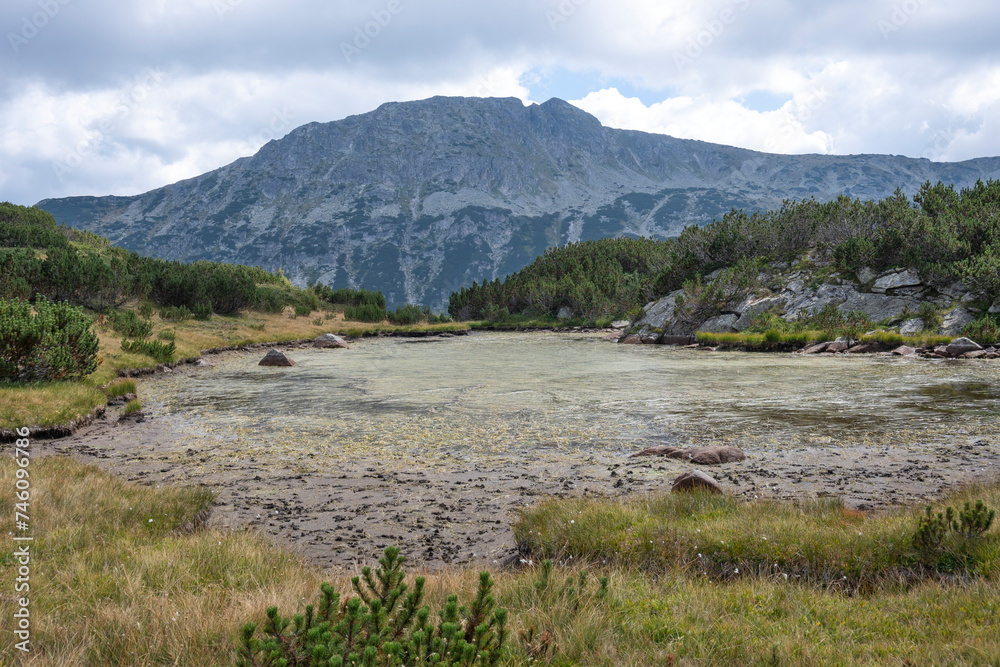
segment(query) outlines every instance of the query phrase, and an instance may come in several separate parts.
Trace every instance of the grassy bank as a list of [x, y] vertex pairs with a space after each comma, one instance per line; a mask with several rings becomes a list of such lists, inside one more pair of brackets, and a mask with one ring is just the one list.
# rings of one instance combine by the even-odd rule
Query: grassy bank
[[[849, 335], [845, 332], [819, 330], [787, 331], [770, 330], [763, 333], [744, 332], [736, 333], [722, 333], [700, 332], [695, 336], [698, 343], [708, 346], [718, 346], [755, 351], [777, 351], [798, 349], [807, 345], [835, 340], [838, 336]], [[854, 339], [863, 343], [875, 343], [888, 350], [904, 345], [916, 348], [945, 345], [953, 340], [955, 336], [944, 336], [929, 334], [906, 336], [893, 332], [878, 331], [873, 333], [857, 335]]]
[[[324, 310], [293, 318], [284, 313], [272, 314], [253, 312], [232, 316], [214, 316], [209, 320], [188, 319], [179, 322], [162, 320], [157, 314], [152, 315], [153, 331], [149, 340], [159, 341], [172, 340], [176, 346], [175, 359], [197, 357], [206, 349], [257, 343], [300, 340], [331, 332], [350, 337], [384, 334], [404, 334], [429, 331], [440, 332], [467, 330], [467, 325], [455, 323], [396, 326], [384, 323], [365, 323], [345, 321], [341, 313]], [[15, 428], [23, 426], [50, 426], [64, 424], [88, 414], [96, 407], [106, 404], [108, 397], [102, 388], [118, 376], [121, 369], [157, 367], [158, 362], [150, 356], [123, 351], [121, 345], [122, 337], [100, 318], [95, 326], [100, 341], [98, 369], [82, 381], [54, 382], [28, 385], [0, 383], [0, 428]]]
[[[995, 529], [970, 539], [953, 532], [933, 548], [922, 547], [913, 539], [924, 507], [867, 515], [827, 499], [792, 504], [766, 500], [745, 501], [722, 495], [664, 493], [618, 501], [605, 499], [550, 500], [525, 511], [513, 527], [520, 549], [536, 558], [582, 558], [655, 572], [674, 571], [725, 579], [759, 575], [787, 578], [846, 590], [871, 589], [889, 583], [903, 583], [941, 576], [975, 577], [1000, 581], [1000, 531]], [[1000, 483], [985, 487], [970, 487], [945, 500], [960, 507], [981, 500], [989, 507], [1000, 507]]]
[[[494, 593], [510, 614], [507, 665], [796, 664], [991, 664], [1000, 659], [1000, 586], [995, 572], [972, 577], [960, 584], [930, 581], [907, 587], [883, 583], [854, 596], [791, 578], [787, 582], [780, 572], [721, 579], [701, 574], [696, 566], [649, 568], [649, 560], [618, 558], [613, 564], [591, 559], [586, 585], [579, 586], [579, 567], [556, 565], [547, 577], [536, 559], [522, 570], [497, 572]], [[201, 489], [151, 488], [124, 483], [95, 468], [60, 458], [32, 460], [31, 656], [29, 665], [230, 665], [240, 626], [247, 620], [262, 621], [266, 607], [276, 605], [286, 616], [316, 601], [320, 581], [330, 581], [343, 593], [350, 589], [345, 574], [320, 572], [253, 532], [207, 529], [200, 523], [213, 494]], [[803, 510], [790, 506], [741, 506], [735, 501], [689, 497], [675, 501], [654, 500], [582, 505], [575, 501], [551, 501], [536, 511], [547, 520], [538, 524], [568, 564], [572, 532], [594, 520], [609, 521], [608, 534], [621, 536], [623, 520], [655, 521], [643, 512], [663, 510], [662, 524], [675, 523], [706, 552], [709, 538], [735, 544], [765, 529], [779, 553], [812, 550], [826, 535], [833, 545], [849, 545], [859, 529], [882, 537], [860, 538], [851, 553], [862, 558], [862, 546], [878, 546], [912, 517], [909, 512], [869, 518], [846, 514], [831, 505]], [[438, 606], [451, 591], [465, 596], [476, 587], [477, 571], [471, 568], [429, 575], [427, 603]], [[0, 458], [0, 531], [13, 531], [14, 463]], [[4, 581], [13, 581], [16, 566], [10, 542], [0, 554]], [[0, 646], [0, 664], [17, 661], [11, 641]], [[15, 608], [11, 595], [0, 596], [0, 613], [9, 619]], [[596, 597], [598, 575], [610, 577], [607, 596]], [[975, 492], [996, 499], [996, 487]], [[806, 531], [795, 547], [797, 531]]]

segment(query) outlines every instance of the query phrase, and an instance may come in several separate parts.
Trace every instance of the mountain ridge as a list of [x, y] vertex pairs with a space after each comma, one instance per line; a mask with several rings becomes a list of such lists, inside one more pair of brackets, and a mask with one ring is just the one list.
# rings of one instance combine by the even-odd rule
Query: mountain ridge
[[452, 291], [472, 282], [502, 277], [527, 265], [548, 246], [610, 236], [669, 237], [691, 224], [704, 224], [732, 208], [759, 210], [778, 206], [784, 199], [831, 199], [842, 194], [863, 199], [883, 198], [899, 187], [911, 194], [927, 179], [966, 186], [980, 179], [1000, 178], [1000, 158], [980, 158], [958, 163], [937, 163], [924, 159], [872, 154], [848, 156], [770, 154], [693, 140], [605, 127], [595, 117], [557, 98], [526, 107], [518, 98], [431, 98], [417, 102], [386, 102], [373, 111], [336, 121], [307, 123], [264, 145], [257, 153], [201, 175], [133, 196], [77, 197], [44, 200], [36, 204], [67, 224], [96, 232], [136, 252], [180, 260], [211, 259], [281, 269], [294, 282], [320, 281], [335, 287], [382, 289], [391, 305], [420, 302], [441, 310]]

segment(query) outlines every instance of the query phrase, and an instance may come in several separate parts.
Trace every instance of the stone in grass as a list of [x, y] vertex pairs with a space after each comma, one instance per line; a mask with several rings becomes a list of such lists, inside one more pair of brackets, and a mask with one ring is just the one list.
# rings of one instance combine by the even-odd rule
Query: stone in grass
[[258, 365], [263, 366], [273, 366], [288, 367], [293, 366], [297, 363], [290, 359], [282, 352], [276, 349], [271, 349], [264, 358], [260, 361]]
[[349, 346], [345, 340], [339, 336], [331, 333], [327, 333], [317, 338], [313, 342], [313, 347], [318, 348], [342, 348], [349, 349]]
[[675, 479], [672, 485], [672, 492], [689, 492], [698, 490], [702, 490], [717, 494], [721, 494], [724, 491], [717, 481], [709, 475], [699, 470], [693, 470], [682, 474]]

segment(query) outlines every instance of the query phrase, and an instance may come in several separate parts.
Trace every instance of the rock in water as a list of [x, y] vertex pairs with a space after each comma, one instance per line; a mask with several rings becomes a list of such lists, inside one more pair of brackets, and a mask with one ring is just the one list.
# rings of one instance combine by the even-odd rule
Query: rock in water
[[744, 452], [738, 448], [727, 446], [707, 446], [683, 449], [664, 445], [647, 448], [630, 456], [632, 457], [645, 456], [666, 456], [670, 458], [685, 460], [702, 465], [715, 465], [743, 460], [746, 458]]
[[714, 465], [744, 460], [746, 458], [744, 452], [738, 448], [729, 446], [706, 446], [693, 448], [684, 452], [686, 456], [691, 462], [704, 465]]
[[659, 455], [672, 457], [676, 453], [683, 452], [684, 450], [680, 448], [663, 445], [648, 448], [636, 453], [632, 454], [631, 457], [648, 456], [655, 456]]
[[294, 366], [296, 362], [290, 359], [282, 352], [276, 349], [271, 349], [264, 358], [260, 361], [258, 365], [263, 366], [276, 366], [287, 367]]
[[349, 346], [345, 340], [339, 336], [331, 333], [327, 333], [317, 338], [313, 342], [313, 347], [318, 348], [342, 348], [349, 349]]
[[672, 492], [688, 492], [698, 490], [704, 490], [714, 493], [722, 494], [723, 490], [716, 480], [707, 474], [699, 470], [692, 470], [677, 477], [674, 481], [672, 487]]
[[952, 357], [958, 357], [966, 353], [982, 350], [982, 347], [973, 341], [965, 337], [961, 337], [953, 340], [945, 348], [945, 352]]

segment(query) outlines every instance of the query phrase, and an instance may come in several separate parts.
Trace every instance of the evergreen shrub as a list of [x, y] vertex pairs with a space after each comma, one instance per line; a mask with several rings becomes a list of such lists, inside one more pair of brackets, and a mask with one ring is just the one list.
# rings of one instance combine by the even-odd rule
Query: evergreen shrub
[[79, 378], [94, 372], [97, 367], [98, 336], [91, 330], [93, 320], [80, 309], [65, 303], [54, 303], [38, 296], [33, 306], [27, 301], [0, 299], [0, 381], [30, 382]]
[[374, 574], [368, 566], [362, 569], [361, 576], [351, 578], [355, 595], [342, 600], [330, 584], [322, 584], [318, 608], [308, 604], [304, 614], [296, 614], [290, 619], [281, 616], [276, 607], [268, 608], [262, 638], [254, 637], [258, 626], [250, 621], [244, 625], [235, 663], [238, 667], [292, 665], [307, 667], [454, 665], [483, 667], [500, 663], [506, 638], [506, 610], [497, 608], [491, 592], [493, 582], [488, 572], [482, 572], [475, 596], [468, 605], [459, 606], [457, 594], [449, 596], [445, 607], [432, 617], [430, 608], [422, 604], [425, 578], [417, 576], [411, 591], [405, 582], [398, 547], [387, 547]]

